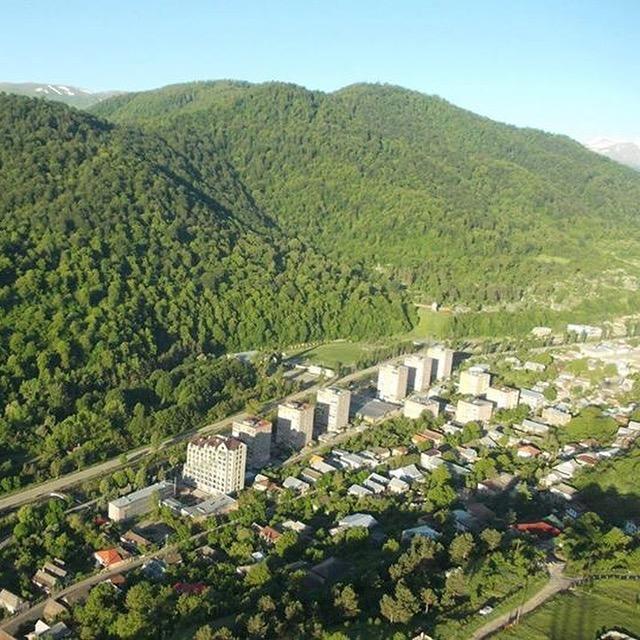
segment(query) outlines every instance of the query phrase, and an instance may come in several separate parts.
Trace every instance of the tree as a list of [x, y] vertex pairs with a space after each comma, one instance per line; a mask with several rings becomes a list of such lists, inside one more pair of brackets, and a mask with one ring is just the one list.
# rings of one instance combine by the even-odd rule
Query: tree
[[502, 534], [493, 528], [489, 528], [484, 530], [480, 533], [480, 537], [487, 547], [489, 551], [493, 551], [499, 547], [502, 541]]
[[434, 590], [430, 588], [423, 588], [420, 592], [420, 599], [424, 607], [424, 613], [427, 614], [432, 606], [437, 604], [438, 600], [437, 596]]
[[421, 609], [418, 601], [406, 584], [401, 580], [396, 584], [394, 596], [384, 594], [380, 602], [380, 610], [383, 616], [387, 618], [392, 623], [401, 623], [405, 624], [411, 620], [416, 613]]
[[473, 536], [469, 533], [465, 533], [455, 536], [450, 544], [449, 549], [449, 553], [451, 560], [454, 564], [463, 564], [470, 556], [475, 546]]
[[354, 618], [358, 616], [360, 612], [359, 602], [357, 594], [351, 585], [347, 585], [343, 587], [334, 589], [334, 606], [339, 612], [342, 617], [347, 618]]

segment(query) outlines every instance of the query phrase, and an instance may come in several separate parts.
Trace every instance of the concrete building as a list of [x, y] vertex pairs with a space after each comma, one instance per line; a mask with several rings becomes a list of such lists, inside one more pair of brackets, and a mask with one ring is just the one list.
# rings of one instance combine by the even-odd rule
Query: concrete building
[[456, 422], [463, 424], [473, 421], [486, 423], [490, 421], [493, 409], [493, 404], [486, 400], [476, 398], [469, 400], [462, 399], [457, 402], [455, 417]]
[[405, 398], [407, 394], [408, 376], [409, 372], [407, 367], [403, 365], [384, 364], [379, 369], [377, 385], [378, 398], [384, 401], [396, 403], [400, 402]]
[[214, 494], [218, 492], [229, 493], [240, 491], [244, 486], [247, 455], [247, 445], [236, 437], [216, 435], [214, 436], [199, 436], [190, 441], [187, 448], [187, 460], [183, 470], [183, 476], [184, 480], [195, 485], [200, 490]]
[[351, 393], [349, 390], [336, 387], [327, 387], [319, 390], [317, 394], [317, 401], [315, 409], [315, 426], [318, 433], [322, 433], [329, 432], [334, 433], [346, 427], [349, 421], [349, 413], [351, 398]]
[[174, 486], [172, 482], [162, 481], [108, 502], [108, 515], [111, 520], [118, 522], [134, 517], [146, 514], [154, 508], [156, 499], [164, 499], [174, 494]]
[[450, 377], [452, 372], [454, 351], [440, 346], [433, 346], [428, 349], [427, 356], [438, 362], [437, 363], [435, 374], [436, 379], [441, 380]]
[[518, 389], [502, 386], [492, 386], [487, 389], [485, 396], [487, 400], [493, 402], [497, 409], [512, 409], [517, 408], [520, 394]]
[[519, 399], [519, 404], [524, 404], [530, 407], [531, 410], [535, 412], [540, 410], [544, 405], [544, 396], [542, 393], [529, 389], [521, 389]]
[[296, 402], [289, 402], [278, 405], [277, 424], [276, 441], [280, 444], [296, 449], [301, 449], [309, 443], [313, 437], [314, 408], [311, 404]]
[[404, 365], [408, 370], [408, 390], [420, 393], [427, 390], [431, 381], [434, 362], [433, 359], [423, 354], [415, 354], [406, 357], [404, 360]]
[[404, 400], [403, 416], [411, 419], [417, 419], [422, 416], [425, 412], [430, 413], [434, 418], [438, 417], [440, 410], [440, 403], [435, 399], [416, 395], [408, 397]]
[[572, 414], [557, 407], [546, 407], [542, 413], [542, 420], [546, 423], [553, 426], [565, 426], [572, 418]]
[[465, 395], [480, 396], [485, 394], [489, 387], [491, 377], [489, 373], [483, 369], [478, 367], [472, 367], [466, 370], [465, 370], [460, 373], [459, 387], [459, 393]]
[[271, 454], [272, 422], [255, 417], [248, 417], [242, 420], [233, 422], [232, 429], [232, 436], [244, 442], [247, 446], [247, 467], [252, 468], [260, 468], [268, 464]]

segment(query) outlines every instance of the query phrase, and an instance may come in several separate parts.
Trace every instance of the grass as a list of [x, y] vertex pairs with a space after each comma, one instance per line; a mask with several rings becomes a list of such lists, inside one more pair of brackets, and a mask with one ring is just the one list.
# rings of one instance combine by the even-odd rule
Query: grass
[[304, 354], [305, 359], [316, 364], [322, 365], [332, 368], [336, 368], [339, 364], [346, 365], [354, 364], [359, 358], [375, 348], [375, 346], [367, 343], [351, 342], [346, 340], [323, 344], [316, 347]]
[[418, 317], [418, 323], [407, 336], [408, 339], [420, 339], [431, 338], [442, 339], [450, 335], [450, 327], [453, 317], [452, 313], [434, 311], [427, 308], [420, 307], [417, 309]]
[[596, 638], [599, 631], [616, 627], [622, 628], [633, 634], [640, 634], [640, 582], [629, 580], [608, 580], [597, 581], [593, 586], [578, 586], [574, 591], [560, 594], [538, 609], [522, 619], [518, 626], [495, 635], [497, 640], [590, 640]]

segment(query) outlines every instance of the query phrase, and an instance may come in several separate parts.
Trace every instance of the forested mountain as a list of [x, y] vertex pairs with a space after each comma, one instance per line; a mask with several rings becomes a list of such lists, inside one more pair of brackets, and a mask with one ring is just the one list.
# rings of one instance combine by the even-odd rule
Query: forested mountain
[[[245, 182], [257, 204], [279, 223], [284, 231], [341, 260], [362, 260], [434, 300], [479, 305], [521, 300], [523, 296], [544, 301], [565, 296], [564, 285], [570, 277], [591, 278], [605, 270], [626, 269], [638, 254], [640, 204], [640, 175], [590, 152], [570, 138], [500, 124], [455, 107], [441, 99], [391, 86], [356, 85], [328, 94], [277, 83], [258, 85], [224, 81], [180, 85], [110, 99], [94, 107], [94, 112], [115, 122], [134, 124], [156, 131], [177, 148], [186, 149], [192, 139], [226, 158]], [[189, 156], [206, 176], [207, 158]]]
[[41, 98], [56, 102], [60, 102], [80, 109], [87, 108], [105, 99], [123, 93], [116, 91], [94, 92], [68, 85], [44, 83], [25, 82], [21, 83], [0, 82], [0, 92], [4, 92], [12, 94]]
[[[190, 419], [241, 389], [253, 384], [251, 371], [218, 356], [229, 350], [289, 344], [324, 337], [366, 337], [406, 331], [411, 325], [403, 293], [352, 261], [349, 267], [332, 261], [295, 238], [286, 237], [275, 222], [259, 209], [231, 166], [204, 143], [183, 138], [181, 153], [159, 136], [117, 126], [65, 106], [34, 99], [0, 95], [0, 398], [0, 478], [7, 489], [21, 457], [38, 452], [59, 471], [63, 452], [65, 464], [72, 466], [179, 429], [196, 426]], [[149, 413], [170, 408], [180, 411], [149, 422]], [[197, 375], [187, 376], [197, 366]]]

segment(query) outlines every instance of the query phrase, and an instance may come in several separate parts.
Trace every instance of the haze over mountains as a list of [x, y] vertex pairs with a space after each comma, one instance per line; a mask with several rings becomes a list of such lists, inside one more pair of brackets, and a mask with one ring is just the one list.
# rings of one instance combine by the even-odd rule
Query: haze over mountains
[[632, 142], [618, 141], [612, 140], [605, 138], [600, 138], [587, 143], [585, 146], [594, 152], [599, 153], [617, 162], [631, 167], [640, 171], [640, 146]]
[[88, 90], [69, 85], [31, 82], [19, 83], [0, 82], [0, 92], [4, 92], [18, 95], [22, 95], [32, 97], [39, 97], [73, 106], [79, 108], [87, 108], [105, 99], [122, 93], [118, 91], [92, 92]]

